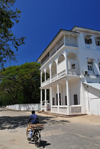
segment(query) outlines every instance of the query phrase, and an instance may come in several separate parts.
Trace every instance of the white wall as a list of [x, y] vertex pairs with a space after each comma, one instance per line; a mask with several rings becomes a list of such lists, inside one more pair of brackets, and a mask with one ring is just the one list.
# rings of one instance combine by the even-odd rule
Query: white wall
[[74, 80], [69, 81], [69, 85], [70, 99], [70, 105], [74, 105], [74, 94], [77, 94], [78, 98], [78, 105], [80, 105], [80, 83], [78, 78], [78, 80], [72, 79]]
[[98, 90], [89, 86], [88, 89], [86, 85], [84, 85], [85, 87], [86, 96], [86, 100], [84, 101], [86, 101], [87, 111], [88, 114], [99, 115], [100, 115], [100, 90]]
[[66, 93], [66, 86], [65, 82], [62, 86], [62, 105], [65, 105], [65, 96], [67, 96]]
[[59, 73], [66, 69], [65, 60], [63, 60], [59, 65], [58, 63], [57, 71], [58, 69], [58, 73]]
[[41, 109], [41, 104], [17, 104], [13, 105], [7, 105], [6, 108], [17, 110], [24, 110], [28, 111], [31, 110], [40, 111]]
[[93, 34], [92, 41], [92, 45], [91, 43], [90, 48], [87, 48], [85, 44], [84, 37], [85, 32], [84, 34], [82, 33], [81, 32], [78, 39], [79, 51], [79, 57], [80, 69], [80, 73], [83, 73], [83, 71], [88, 71], [87, 64], [87, 58], [93, 58], [94, 59], [93, 63], [94, 62], [93, 66], [94, 64], [94, 74], [99, 75], [100, 75], [100, 72], [98, 68], [98, 62], [100, 61], [98, 61], [100, 58], [100, 50], [98, 50], [96, 44], [95, 43], [95, 39]]

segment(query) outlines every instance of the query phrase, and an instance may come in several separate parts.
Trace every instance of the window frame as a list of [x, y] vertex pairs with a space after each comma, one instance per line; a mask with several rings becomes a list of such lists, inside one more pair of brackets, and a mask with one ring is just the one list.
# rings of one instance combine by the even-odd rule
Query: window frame
[[92, 39], [90, 38], [84, 38], [85, 42], [85, 44], [92, 44]]
[[72, 95], [74, 96], [74, 105], [78, 105], [78, 95], [76, 94]]
[[[100, 40], [96, 40], [95, 43], [96, 41], [96, 46], [100, 46]], [[97, 44], [98, 41], [99, 44]]]
[[[94, 72], [93, 71], [93, 61], [87, 61], [87, 63], [88, 71]], [[90, 63], [90, 64], [89, 65], [89, 63]], [[92, 68], [92, 69], [91, 70], [91, 68]]]
[[98, 63], [99, 67], [99, 71], [100, 69], [100, 60]]
[[[71, 64], [71, 69], [74, 70], [76, 69], [76, 65], [75, 64]], [[73, 65], [75, 66], [72, 66]], [[73, 67], [74, 67], [74, 68], [73, 69]]]

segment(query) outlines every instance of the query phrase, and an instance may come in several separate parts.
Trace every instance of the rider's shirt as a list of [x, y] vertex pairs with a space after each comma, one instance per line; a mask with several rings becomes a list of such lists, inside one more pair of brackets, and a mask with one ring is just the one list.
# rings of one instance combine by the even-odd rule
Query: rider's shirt
[[36, 114], [32, 114], [29, 118], [28, 123], [31, 122], [32, 124], [36, 124], [39, 123], [38, 116]]

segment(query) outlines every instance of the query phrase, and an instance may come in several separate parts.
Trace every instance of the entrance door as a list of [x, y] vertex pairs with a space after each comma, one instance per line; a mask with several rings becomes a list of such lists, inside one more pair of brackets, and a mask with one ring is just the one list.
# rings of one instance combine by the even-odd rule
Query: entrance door
[[56, 105], [58, 105], [58, 94], [56, 94]]
[[67, 105], [67, 96], [65, 96], [65, 105]]
[[61, 105], [61, 93], [59, 93], [59, 105]]
[[53, 105], [55, 105], [55, 100], [54, 102], [55, 98], [53, 96], [52, 101], [53, 99]]
[[[61, 105], [61, 93], [59, 93], [59, 105]], [[56, 94], [56, 103], [58, 106], [58, 94]]]
[[78, 98], [76, 93], [74, 96], [74, 105], [78, 105]]

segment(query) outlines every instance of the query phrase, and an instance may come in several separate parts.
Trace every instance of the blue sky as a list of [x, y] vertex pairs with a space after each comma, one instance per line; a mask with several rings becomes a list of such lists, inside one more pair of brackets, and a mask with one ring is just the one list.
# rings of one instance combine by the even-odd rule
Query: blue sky
[[26, 36], [25, 45], [20, 46], [18, 52], [15, 53], [19, 56], [16, 57], [18, 62], [16, 62], [6, 63], [6, 67], [10, 66], [11, 65], [18, 65], [23, 64], [26, 62], [35, 62], [48, 45], [54, 37], [58, 32], [61, 29], [71, 30], [75, 25], [78, 26], [89, 28], [97, 30], [100, 30], [100, 0], [16, 0], [16, 2], [13, 7], [20, 9], [21, 11], [21, 15], [20, 22], [16, 25], [14, 25], [13, 30], [13, 31], [16, 36], [17, 37]]

